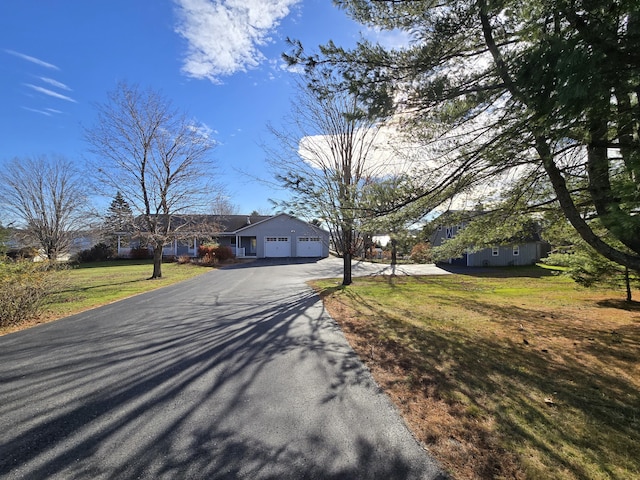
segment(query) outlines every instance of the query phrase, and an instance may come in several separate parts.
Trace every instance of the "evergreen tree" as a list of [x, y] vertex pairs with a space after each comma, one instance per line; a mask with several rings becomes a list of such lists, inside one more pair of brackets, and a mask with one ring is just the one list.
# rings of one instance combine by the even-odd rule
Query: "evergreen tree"
[[129, 204], [119, 190], [111, 203], [104, 218], [103, 229], [108, 244], [113, 250], [117, 249], [118, 243], [118, 233], [131, 234], [134, 230], [134, 219], [132, 210]]
[[[580, 238], [566, 221], [557, 215], [549, 214], [545, 216], [545, 226], [544, 235], [547, 240], [554, 245], [553, 251], [542, 262], [549, 265], [563, 267], [563, 273], [569, 276], [577, 283], [585, 287], [595, 287], [604, 286], [616, 289], [623, 288], [626, 292], [626, 300], [630, 303], [633, 299], [632, 288], [640, 288], [640, 275], [626, 267], [611, 261], [601, 255]], [[598, 234], [605, 235], [604, 231], [600, 226]], [[617, 244], [617, 248], [624, 249], [622, 245]], [[610, 243], [616, 242], [610, 239]]]
[[502, 175], [509, 183], [518, 178], [532, 181], [529, 188], [521, 181], [519, 205], [531, 208], [523, 201], [537, 187], [550, 194], [537, 206], [557, 202], [562, 213], [584, 241], [605, 258], [640, 272], [640, 55], [640, 2], [633, 0], [504, 0], [384, 1], [380, 0], [342, 0], [334, 2], [358, 21], [375, 28], [405, 30], [414, 40], [405, 48], [391, 50], [363, 41], [354, 50], [346, 50], [332, 43], [322, 47], [319, 55], [307, 55], [300, 44], [288, 59], [312, 69], [329, 64], [344, 75], [344, 87], [359, 91], [376, 114], [401, 113], [414, 138], [422, 138], [435, 151], [435, 160], [458, 165], [461, 172], [498, 178]]

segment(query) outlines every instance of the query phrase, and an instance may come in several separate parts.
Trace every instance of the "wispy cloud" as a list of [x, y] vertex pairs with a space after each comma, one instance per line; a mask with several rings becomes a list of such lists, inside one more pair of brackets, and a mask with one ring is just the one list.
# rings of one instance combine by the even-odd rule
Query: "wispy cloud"
[[257, 66], [265, 59], [258, 47], [265, 45], [270, 39], [270, 34], [289, 13], [291, 8], [302, 0], [174, 0], [178, 7], [178, 24], [175, 31], [189, 42], [182, 70], [188, 76], [201, 79], [206, 78], [215, 83], [222, 77]]
[[36, 109], [24, 106], [22, 106], [23, 109], [29, 111], [33, 112], [47, 116], [52, 116], [52, 112], [48, 111], [50, 109], [44, 110]]
[[78, 103], [73, 98], [63, 95], [52, 90], [31, 84], [25, 83], [24, 85], [40, 93], [56, 98], [64, 100], [75, 103]]
[[61, 70], [56, 65], [49, 63], [35, 57], [27, 55], [22, 53], [7, 49], [3, 50], [9, 54], [30, 62], [43, 67], [55, 70]]
[[54, 79], [53, 79], [46, 77], [39, 77], [40, 80], [52, 86], [63, 90], [69, 91], [73, 90], [65, 84]]
[[213, 135], [217, 135], [219, 132], [213, 129], [204, 123], [193, 120], [191, 124], [187, 127], [192, 131], [198, 134], [205, 139], [210, 140], [215, 144], [218, 142], [211, 138]]

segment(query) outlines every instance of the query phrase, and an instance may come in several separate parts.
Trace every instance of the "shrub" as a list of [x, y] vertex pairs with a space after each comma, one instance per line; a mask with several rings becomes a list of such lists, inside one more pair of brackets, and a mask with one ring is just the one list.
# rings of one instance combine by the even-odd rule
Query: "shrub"
[[432, 259], [431, 248], [429, 244], [424, 242], [420, 243], [417, 243], [412, 249], [410, 257], [413, 262], [418, 263], [431, 263]]
[[77, 261], [81, 263], [104, 261], [113, 258], [115, 253], [112, 248], [108, 245], [104, 243], [98, 243], [91, 248], [82, 251], [78, 253], [77, 257]]
[[148, 259], [153, 258], [153, 253], [145, 246], [139, 246], [141, 247], [132, 248], [130, 252], [130, 258], [138, 260]]
[[180, 264], [187, 264], [191, 263], [192, 258], [188, 255], [180, 255], [177, 259], [177, 263]]
[[203, 259], [206, 255], [211, 253], [212, 248], [214, 248], [213, 246], [205, 245], [199, 245], [198, 248], [198, 257]]
[[229, 246], [222, 246], [215, 244], [217, 245], [200, 245], [198, 248], [198, 256], [201, 260], [201, 264], [212, 265], [220, 261], [225, 261], [234, 258], [232, 250]]
[[50, 269], [46, 262], [35, 263], [27, 260], [13, 261], [0, 261], [0, 327], [13, 326], [37, 317], [41, 310], [42, 305], [47, 296], [55, 292], [59, 285], [59, 277], [56, 273], [56, 269]]
[[232, 250], [229, 246], [218, 246], [214, 248], [214, 253], [216, 257], [219, 261], [225, 261], [234, 258], [234, 256]]
[[15, 260], [26, 259], [32, 259], [38, 256], [38, 250], [34, 247], [23, 247], [19, 249], [7, 252], [7, 256]]

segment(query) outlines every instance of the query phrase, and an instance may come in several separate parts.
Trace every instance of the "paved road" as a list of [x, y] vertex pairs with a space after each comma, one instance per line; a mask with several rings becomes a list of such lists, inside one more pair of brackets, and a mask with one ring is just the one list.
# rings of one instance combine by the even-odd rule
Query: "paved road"
[[277, 265], [263, 262], [211, 272], [191, 280], [32, 329], [0, 337], [0, 478], [51, 479], [436, 479], [446, 478], [409, 433], [391, 404], [380, 392], [304, 279], [339, 275], [340, 261], [324, 260], [310, 263]]

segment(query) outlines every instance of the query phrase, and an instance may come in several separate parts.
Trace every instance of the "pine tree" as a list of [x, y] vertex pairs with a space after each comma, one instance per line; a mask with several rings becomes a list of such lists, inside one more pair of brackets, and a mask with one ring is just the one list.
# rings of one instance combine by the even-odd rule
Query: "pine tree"
[[320, 54], [307, 55], [299, 42], [292, 42], [293, 52], [284, 59], [311, 69], [333, 67], [344, 79], [343, 89], [357, 91], [374, 114], [387, 116], [394, 112], [401, 116], [403, 129], [416, 141], [423, 141], [432, 161], [440, 161], [439, 167], [454, 168], [493, 189], [492, 181], [511, 184], [514, 179], [521, 183], [519, 202], [523, 203], [536, 188], [549, 188], [549, 196], [542, 204], [526, 205], [527, 209], [558, 203], [560, 211], [584, 241], [605, 258], [636, 271], [640, 270], [640, 58], [640, 3], [636, 0], [600, 0], [578, 1], [554, 0], [490, 0], [399, 1], [395, 0], [342, 0], [334, 2], [367, 27], [405, 31], [413, 40], [404, 48], [389, 48], [363, 41], [349, 51], [330, 42], [320, 48]]
[[132, 233], [134, 229], [134, 221], [132, 209], [129, 204], [119, 190], [111, 203], [105, 216], [103, 228], [107, 242], [112, 248], [116, 249], [118, 244], [118, 233]]

